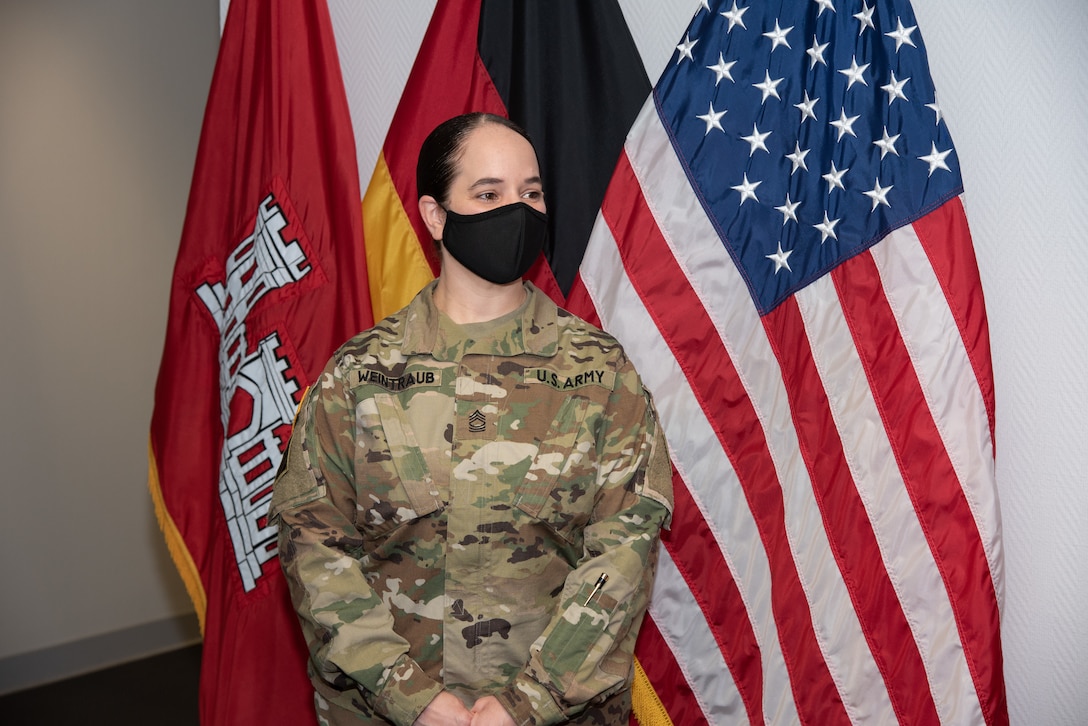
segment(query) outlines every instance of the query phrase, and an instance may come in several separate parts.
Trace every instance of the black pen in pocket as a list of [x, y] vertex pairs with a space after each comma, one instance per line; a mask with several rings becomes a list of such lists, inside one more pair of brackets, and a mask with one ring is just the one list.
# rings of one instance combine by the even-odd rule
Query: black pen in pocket
[[593, 589], [582, 606], [587, 606], [590, 601], [595, 597], [607, 581], [609, 576], [605, 573], [602, 573], [597, 580]]

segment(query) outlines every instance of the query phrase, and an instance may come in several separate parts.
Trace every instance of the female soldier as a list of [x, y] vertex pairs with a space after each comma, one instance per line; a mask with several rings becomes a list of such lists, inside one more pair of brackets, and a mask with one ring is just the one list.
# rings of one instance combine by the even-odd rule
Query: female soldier
[[651, 589], [659, 532], [671, 511], [671, 469], [651, 400], [616, 340], [558, 307], [521, 278], [540, 253], [546, 234], [545, 205], [536, 153], [524, 132], [502, 117], [468, 113], [441, 124], [424, 142], [417, 167], [420, 213], [441, 250], [441, 274], [406, 307], [340, 347], [304, 398], [275, 489], [272, 513], [280, 521], [280, 557], [310, 651], [319, 720], [329, 724], [627, 724], [633, 646]]

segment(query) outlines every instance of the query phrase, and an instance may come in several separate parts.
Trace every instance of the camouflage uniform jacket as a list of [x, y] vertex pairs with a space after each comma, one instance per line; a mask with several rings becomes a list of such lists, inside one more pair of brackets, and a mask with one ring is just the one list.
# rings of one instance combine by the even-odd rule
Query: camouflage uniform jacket
[[530, 284], [525, 305], [492, 323], [456, 327], [433, 306], [431, 283], [405, 308], [342, 346], [304, 398], [274, 492], [272, 515], [280, 519], [280, 557], [311, 653], [310, 670], [320, 708], [347, 709], [354, 723], [410, 724], [443, 688], [470, 704], [483, 695], [495, 695], [519, 724], [589, 723], [626, 724], [634, 642], [651, 590], [659, 533], [671, 513], [671, 467], [651, 399], [616, 340], [556, 306]]

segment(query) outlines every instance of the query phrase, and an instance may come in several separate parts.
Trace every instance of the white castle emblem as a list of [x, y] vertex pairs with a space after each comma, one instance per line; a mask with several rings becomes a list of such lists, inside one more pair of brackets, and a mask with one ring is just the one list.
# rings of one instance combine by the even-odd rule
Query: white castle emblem
[[[312, 268], [297, 240], [286, 241], [281, 233], [288, 224], [272, 193], [260, 203], [253, 233], [238, 245], [227, 260], [225, 283], [203, 284], [195, 291], [213, 316], [220, 332], [220, 378], [221, 416], [224, 433], [223, 457], [220, 468], [219, 494], [229, 528], [237, 565], [246, 592], [255, 588], [265, 563], [276, 557], [276, 528], [267, 525], [267, 514], [272, 494], [272, 484], [282, 457], [280, 444], [289, 434], [296, 407], [293, 396], [298, 390], [298, 383], [285, 374], [291, 363], [276, 354], [282, 345], [278, 331], [265, 336], [250, 354], [246, 331], [246, 319], [257, 302], [267, 293], [300, 281]], [[228, 428], [232, 403], [241, 391], [251, 402], [251, 408], [240, 407], [249, 422], [231, 434]]]

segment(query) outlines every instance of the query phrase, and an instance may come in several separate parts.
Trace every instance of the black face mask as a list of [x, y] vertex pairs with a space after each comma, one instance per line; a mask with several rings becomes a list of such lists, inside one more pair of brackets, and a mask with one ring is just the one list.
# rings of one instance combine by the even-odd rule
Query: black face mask
[[547, 236], [547, 215], [522, 202], [518, 202], [495, 209], [471, 215], [461, 215], [447, 210], [442, 243], [445, 249], [464, 267], [481, 278], [496, 284], [507, 284], [521, 277], [529, 270], [544, 247]]

